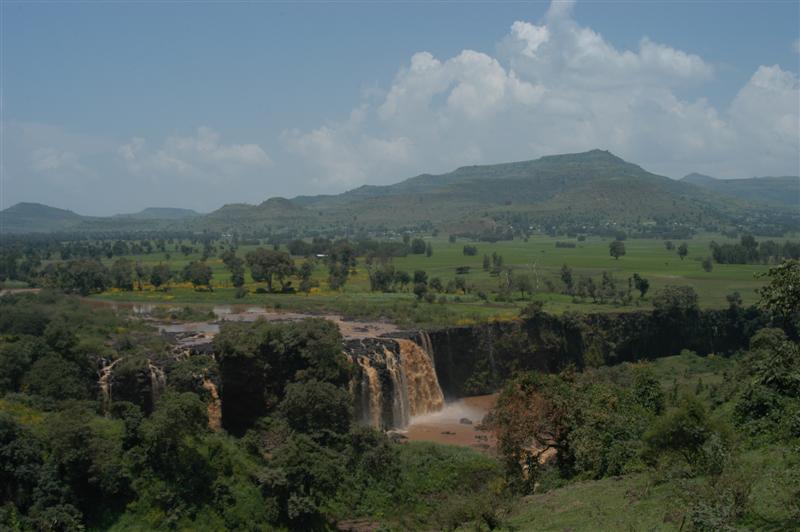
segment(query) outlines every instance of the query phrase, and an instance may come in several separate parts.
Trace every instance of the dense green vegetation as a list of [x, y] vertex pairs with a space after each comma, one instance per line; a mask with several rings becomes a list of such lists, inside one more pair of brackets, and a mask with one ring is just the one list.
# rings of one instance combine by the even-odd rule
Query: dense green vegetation
[[[760, 294], [761, 316], [740, 309], [738, 300], [719, 314], [748, 325], [762, 323], [742, 349], [732, 348], [732, 356], [683, 354], [679, 356], [611, 366], [603, 348], [594, 360], [588, 347], [579, 354], [580, 366], [561, 360], [559, 373], [529, 372], [526, 364], [570, 339], [543, 335], [539, 324], [549, 319], [536, 304], [524, 311], [522, 324], [534, 334], [499, 337], [493, 360], [508, 371], [498, 403], [485, 424], [497, 435], [499, 460], [470, 450], [425, 443], [397, 444], [383, 433], [353, 424], [349, 359], [343, 354], [341, 336], [334, 324], [317, 318], [295, 323], [228, 323], [214, 340], [214, 358], [204, 354], [172, 356], [165, 339], [144, 322], [125, 314], [95, 311], [84, 301], [48, 291], [0, 297], [0, 524], [11, 530], [327, 529], [348, 523], [377, 524], [394, 530], [475, 528], [652, 527], [717, 530], [735, 527], [788, 529], [800, 518], [799, 464], [795, 450], [800, 441], [800, 354], [797, 341], [800, 262], [787, 262], [770, 269]], [[665, 327], [654, 338], [699, 317], [696, 294], [685, 286], [658, 291], [652, 325]], [[175, 317], [197, 318], [191, 309]], [[221, 398], [221, 428], [215, 396]]]
[[[491, 510], [504, 485], [496, 462], [473, 451], [421, 444], [402, 446], [391, 443], [384, 434], [351, 424], [352, 401], [347, 390], [349, 363], [342, 354], [340, 333], [331, 323], [315, 319], [295, 325], [248, 324], [228, 327], [216, 338], [219, 366], [207, 356], [165, 360], [163, 339], [143, 324], [109, 312], [95, 313], [75, 299], [44, 293], [0, 298], [0, 528], [13, 530], [152, 529], [221, 530], [328, 529], [335, 520], [363, 517], [394, 524], [399, 528], [453, 527]], [[204, 380], [218, 380], [225, 407], [225, 421], [237, 438], [209, 429], [209, 396]], [[96, 368], [114, 363], [113, 401], [105, 401]], [[157, 389], [146, 377], [154, 360], [167, 372], [165, 388]], [[250, 388], [243, 386], [254, 367], [261, 368], [261, 379]], [[228, 414], [237, 408], [246, 418]]]
[[[800, 521], [800, 461], [796, 450], [800, 440], [800, 345], [781, 328], [762, 328], [751, 337], [749, 348], [728, 359], [715, 356], [701, 358], [690, 352], [645, 364], [627, 364], [578, 372], [569, 369], [558, 374], [526, 373], [508, 381], [487, 423], [495, 430], [509, 483], [520, 493], [537, 493], [514, 509], [508, 525], [548, 529], [569, 526], [581, 528], [674, 528], [694, 530], [765, 529], [793, 529]], [[792, 335], [796, 335], [800, 307], [796, 298], [786, 307], [787, 287], [795, 287], [800, 270], [796, 262], [772, 270], [770, 284], [763, 290], [763, 304], [780, 324], [790, 315]]]

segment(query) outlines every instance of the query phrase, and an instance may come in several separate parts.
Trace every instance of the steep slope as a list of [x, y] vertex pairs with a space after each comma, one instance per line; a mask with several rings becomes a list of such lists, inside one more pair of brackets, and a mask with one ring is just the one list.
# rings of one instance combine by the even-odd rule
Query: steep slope
[[720, 179], [697, 173], [687, 175], [680, 180], [716, 193], [749, 201], [761, 202], [777, 206], [800, 208], [800, 177], [794, 176], [768, 177], [757, 177], [742, 179]]
[[435, 175], [424, 174], [390, 186], [364, 186], [338, 196], [300, 197], [297, 202], [322, 212], [336, 219], [345, 219], [348, 214], [356, 214], [361, 221], [394, 225], [398, 222], [427, 221], [434, 223], [454, 223], [479, 216], [490, 217], [505, 213], [524, 214], [532, 218], [547, 218], [569, 216], [575, 220], [597, 220], [615, 222], [723, 217], [725, 212], [742, 206], [723, 201], [714, 194], [692, 185], [653, 174], [606, 151], [594, 150], [583, 153], [548, 156], [536, 160], [501, 164], [463, 167], [447, 174]]

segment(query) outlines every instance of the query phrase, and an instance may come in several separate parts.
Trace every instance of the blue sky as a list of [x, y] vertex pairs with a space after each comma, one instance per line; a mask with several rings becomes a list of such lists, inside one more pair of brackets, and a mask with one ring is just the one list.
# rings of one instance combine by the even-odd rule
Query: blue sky
[[422, 172], [443, 172], [461, 165], [533, 158], [550, 153], [606, 148], [653, 171], [676, 177], [695, 170], [725, 177], [798, 173], [798, 48], [800, 9], [797, 2], [641, 2], [471, 3], [67, 3], [3, 3], [3, 174], [1, 208], [22, 201], [37, 201], [94, 215], [137, 210], [150, 205], [182, 206], [208, 211], [228, 202], [257, 203], [270, 196], [336, 192], [364, 184], [390, 183]]

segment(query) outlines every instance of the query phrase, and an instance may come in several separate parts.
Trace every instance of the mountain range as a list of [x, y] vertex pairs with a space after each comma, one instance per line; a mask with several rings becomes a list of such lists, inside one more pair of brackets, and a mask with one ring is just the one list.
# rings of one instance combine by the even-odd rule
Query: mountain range
[[316, 230], [333, 226], [388, 228], [423, 226], [443, 227], [449, 230], [473, 230], [499, 223], [524, 223], [645, 224], [709, 223], [730, 224], [739, 219], [751, 220], [774, 216], [795, 218], [800, 212], [800, 179], [796, 177], [769, 177], [735, 180], [691, 174], [677, 180], [654, 174], [607, 151], [593, 150], [581, 153], [546, 156], [535, 160], [489, 165], [466, 166], [444, 174], [423, 174], [392, 185], [380, 186], [367, 185], [336, 195], [299, 196], [293, 199], [271, 198], [259, 204], [228, 204], [206, 215], [185, 209], [149, 208], [138, 213], [103, 217], [87, 217], [65, 210], [33, 203], [20, 203], [0, 212], [0, 230], [5, 232], [178, 230], [253, 231], [289, 228], [300, 230]]
[[795, 176], [767, 177], [757, 177], [742, 179], [720, 179], [697, 173], [692, 173], [683, 177], [681, 181], [724, 195], [741, 199], [789, 207], [800, 208], [800, 180]]

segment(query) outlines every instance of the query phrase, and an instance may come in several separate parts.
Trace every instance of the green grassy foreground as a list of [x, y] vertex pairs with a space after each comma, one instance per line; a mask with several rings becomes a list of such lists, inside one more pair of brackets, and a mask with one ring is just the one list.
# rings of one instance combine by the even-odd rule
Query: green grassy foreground
[[[327, 271], [323, 263], [316, 264], [313, 277], [320, 285], [308, 294], [256, 294], [259, 285], [253, 282], [248, 273], [246, 279], [247, 297], [238, 300], [229, 281], [230, 275], [220, 259], [214, 256], [207, 261], [214, 273], [213, 292], [195, 290], [187, 283], [171, 283], [169, 291], [157, 291], [147, 285], [142, 292], [109, 291], [92, 298], [121, 302], [216, 305], [221, 304], [237, 304], [307, 312], [332, 312], [363, 319], [387, 319], [406, 325], [469, 323], [514, 317], [531, 299], [544, 302], [546, 311], [554, 313], [576, 310], [587, 312], [625, 311], [650, 307], [650, 296], [668, 284], [687, 285], [697, 290], [700, 305], [706, 309], [727, 306], [725, 296], [737, 290], [746, 305], [756, 301], [756, 290], [763, 282], [754, 276], [767, 270], [765, 265], [715, 265], [712, 272], [704, 272], [700, 262], [709, 254], [708, 246], [711, 241], [728, 241], [720, 235], [702, 235], [688, 241], [689, 255], [682, 261], [674, 250], [668, 251], [660, 238], [625, 241], [626, 255], [617, 260], [608, 254], [609, 239], [590, 237], [582, 242], [564, 237], [535, 236], [527, 242], [519, 240], [490, 243], [473, 243], [479, 249], [475, 256], [463, 256], [464, 239], [453, 243], [444, 238], [432, 238], [433, 256], [411, 255], [394, 259], [395, 268], [410, 272], [424, 269], [430, 278], [437, 277], [445, 284], [456, 277], [456, 267], [467, 266], [471, 269], [464, 277], [472, 287], [470, 294], [439, 294], [435, 303], [416, 302], [411, 290], [391, 293], [370, 292], [368, 273], [362, 259], [342, 291], [333, 291], [327, 288]], [[627, 279], [636, 272], [650, 281], [650, 291], [644, 299], [639, 299], [637, 293], [632, 304], [625, 306], [595, 303], [559, 293], [561, 285], [558, 272], [563, 264], [570, 266], [576, 276], [589, 275], [597, 279], [604, 270], [615, 276], [620, 287], [627, 286]], [[517, 291], [512, 301], [496, 301], [493, 293], [498, 287], [498, 279], [482, 269], [483, 255], [502, 254], [505, 265], [530, 276], [535, 286], [533, 295], [524, 298]], [[188, 256], [172, 251], [167, 261], [164, 252], [127, 256], [132, 260], [150, 266], [164, 262], [177, 271], [189, 262], [200, 258], [199, 251]], [[576, 248], [555, 248], [556, 241], [574, 241]], [[237, 253], [243, 257], [253, 246], [242, 246]], [[478, 296], [481, 292], [487, 295], [486, 301]], [[548, 282], [556, 290], [548, 292]], [[298, 265], [304, 259], [296, 258]], [[109, 266], [114, 260], [105, 260]]]
[[[672, 531], [694, 529], [684, 520], [693, 490], [710, 481], [704, 475], [692, 478], [671, 478], [656, 469], [593, 480], [565, 481], [546, 477], [537, 493], [511, 501], [508, 511], [501, 515], [501, 523], [497, 530], [512, 531], [557, 531], [572, 530], [612, 531], [623, 530]], [[793, 446], [772, 442], [761, 442], [742, 437], [740, 443], [740, 469], [743, 475], [752, 480], [749, 509], [739, 524], [742, 530], [799, 530], [800, 522], [793, 521], [791, 494], [795, 491], [800, 462]], [[680, 355], [658, 359], [647, 364], [668, 396], [674, 393], [680, 396], [693, 395], [710, 406], [720, 399], [716, 387], [723, 386], [727, 375], [731, 374], [736, 364], [735, 359], [714, 356], [700, 357], [689, 352]], [[722, 420], [730, 415], [730, 403], [724, 402], [713, 409], [713, 417]], [[474, 527], [466, 526], [458, 530], [474, 530]]]

